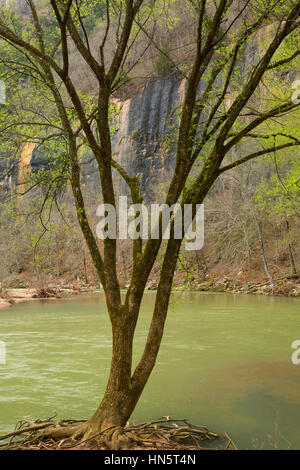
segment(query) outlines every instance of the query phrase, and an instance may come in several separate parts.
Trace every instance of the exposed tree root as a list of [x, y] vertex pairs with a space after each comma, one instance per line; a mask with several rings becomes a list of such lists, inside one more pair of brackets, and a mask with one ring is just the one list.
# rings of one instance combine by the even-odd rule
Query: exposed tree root
[[81, 449], [89, 450], [94, 449], [105, 450], [109, 449], [118, 450], [130, 449], [135, 450], [149, 449], [168, 450], [199, 450], [212, 449], [211, 445], [203, 447], [204, 442], [218, 440], [219, 445], [216, 449], [237, 449], [231, 438], [226, 434], [218, 434], [203, 426], [194, 425], [186, 419], [173, 419], [164, 416], [162, 419], [137, 425], [128, 423], [125, 428], [113, 427], [93, 435], [87, 439], [83, 438], [88, 428], [88, 421], [70, 420], [54, 421], [54, 416], [44, 421], [40, 420], [31, 421], [23, 420], [17, 424], [15, 431], [0, 437], [3, 444], [0, 444], [0, 450], [57, 450], [68, 449], [72, 450]]

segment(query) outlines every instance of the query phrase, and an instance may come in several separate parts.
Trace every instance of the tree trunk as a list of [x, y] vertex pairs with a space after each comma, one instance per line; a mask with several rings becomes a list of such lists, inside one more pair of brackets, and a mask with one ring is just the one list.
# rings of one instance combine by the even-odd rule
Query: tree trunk
[[269, 280], [270, 285], [273, 290], [274, 286], [274, 281], [272, 276], [269, 270], [268, 265], [265, 254], [264, 243], [261, 228], [255, 212], [253, 212], [254, 219], [256, 224], [258, 233], [261, 251], [261, 254], [264, 266], [265, 271], [267, 276]]
[[[292, 269], [292, 274], [298, 274], [296, 266], [296, 264], [293, 252], [292, 246], [290, 242], [290, 240], [288, 243], [288, 247], [289, 253]], [[290, 234], [289, 225], [288, 219], [285, 216], [285, 221], [286, 229], [288, 237], [289, 237]]]
[[208, 267], [206, 262], [205, 257], [201, 249], [200, 252], [196, 251], [196, 257], [198, 272], [200, 274], [199, 270], [199, 266], [203, 273], [203, 279], [205, 279], [208, 272]]
[[117, 314], [115, 313], [111, 315], [112, 321], [113, 339], [112, 358], [109, 378], [105, 393], [98, 409], [89, 421], [86, 436], [95, 435], [99, 433], [112, 430], [113, 428], [124, 427], [129, 419], [134, 409], [140, 395], [136, 393], [132, 386], [131, 381], [132, 358], [133, 340], [137, 315], [129, 311], [128, 308], [123, 306]]
[[143, 391], [155, 364], [162, 339], [169, 302], [173, 277], [181, 244], [181, 240], [171, 240], [167, 249], [168, 255], [165, 259], [163, 264], [160, 281], [158, 288], [153, 316], [143, 355], [133, 374], [132, 373], [132, 359], [133, 339], [140, 306], [135, 304], [130, 311], [126, 305], [122, 307], [118, 313], [111, 313], [113, 336], [113, 348], [110, 375], [105, 393], [99, 407], [88, 423], [88, 427], [85, 433], [85, 439], [105, 432], [109, 434], [118, 428], [123, 428], [129, 419]]

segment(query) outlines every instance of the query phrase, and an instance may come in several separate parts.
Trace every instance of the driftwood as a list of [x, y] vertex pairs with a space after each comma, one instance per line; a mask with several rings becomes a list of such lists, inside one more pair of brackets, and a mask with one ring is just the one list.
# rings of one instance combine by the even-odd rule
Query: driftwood
[[[111, 428], [89, 438], [85, 440], [79, 439], [74, 431], [74, 437], [61, 438], [53, 436], [63, 435], [64, 429], [78, 429], [88, 421], [84, 420], [66, 420], [54, 421], [54, 416], [44, 421], [39, 419], [34, 421], [23, 420], [18, 423], [14, 431], [0, 437], [0, 450], [48, 450], [97, 449], [101, 450], [110, 449], [126, 449], [139, 450], [143, 449], [176, 450], [184, 449], [189, 450], [216, 450], [221, 448], [225, 450], [236, 450], [237, 448], [227, 433], [221, 434], [211, 431], [206, 427], [193, 424], [187, 419], [173, 419], [164, 416], [161, 420], [147, 422], [140, 424], [128, 424], [123, 428]], [[222, 443], [222, 447], [204, 447], [202, 443], [217, 440]], [[107, 442], [107, 435], [110, 435], [110, 443]]]
[[46, 288], [37, 289], [35, 296], [34, 294], [33, 297], [34, 298], [42, 299], [51, 298], [61, 298], [57, 290], [50, 288], [44, 289]]

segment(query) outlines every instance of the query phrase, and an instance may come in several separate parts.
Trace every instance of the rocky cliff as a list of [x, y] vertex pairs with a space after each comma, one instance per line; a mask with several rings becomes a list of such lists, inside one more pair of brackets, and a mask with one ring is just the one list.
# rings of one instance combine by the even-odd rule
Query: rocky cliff
[[[147, 200], [155, 200], [157, 196], [157, 189], [160, 183], [169, 178], [174, 166], [176, 138], [176, 127], [178, 123], [178, 109], [184, 98], [186, 82], [174, 74], [165, 78], [152, 79], [132, 98], [125, 101], [115, 101], [116, 107], [113, 126], [114, 130], [112, 141], [114, 157], [130, 175], [136, 174], [140, 175], [140, 185]], [[24, 167], [30, 166], [33, 171], [46, 169], [53, 156], [47, 153], [43, 149], [30, 146], [30, 156], [28, 150], [28, 145], [25, 145], [19, 159], [9, 159], [7, 155], [2, 155], [1, 164], [2, 181], [7, 174], [14, 175], [13, 179], [17, 182], [24, 173]], [[85, 150], [82, 156], [82, 176], [89, 186], [97, 187], [99, 183], [97, 164], [91, 153]], [[115, 173], [116, 186], [120, 194], [126, 194], [127, 190], [126, 183]]]
[[[168, 77], [150, 80], [138, 94], [131, 99], [123, 102], [118, 101], [115, 119], [116, 129], [112, 139], [114, 155], [115, 160], [122, 165], [130, 175], [136, 174], [140, 175], [140, 185], [143, 190], [145, 199], [154, 200], [157, 196], [156, 192], [159, 184], [169, 177], [174, 166], [175, 142], [178, 109], [183, 100], [186, 82], [174, 75]], [[97, 164], [87, 153], [84, 157], [83, 171], [84, 179], [98, 181]], [[125, 183], [115, 174], [119, 193], [126, 194], [127, 189]]]
[[[114, 157], [130, 175], [136, 174], [140, 175], [140, 185], [146, 201], [151, 201], [159, 199], [160, 193], [160, 185], [170, 178], [174, 165], [176, 145], [176, 128], [178, 124], [179, 108], [183, 101], [187, 82], [174, 74], [166, 77], [150, 79], [134, 97], [124, 101], [115, 100], [116, 107], [115, 116], [113, 117], [115, 129], [112, 139]], [[82, 175], [89, 187], [99, 188], [99, 178], [97, 164], [91, 153], [85, 150], [82, 156]], [[246, 76], [247, 69], [259, 61], [261, 44], [263, 40], [261, 31], [248, 47], [240, 64], [240, 76]], [[33, 151], [29, 162], [33, 171], [47, 168], [48, 163], [53, 157], [41, 149]], [[117, 192], [124, 195], [128, 190], [124, 182], [116, 173], [115, 177]], [[0, 165], [1, 174], [3, 174], [6, 164], [4, 157]], [[24, 167], [23, 157], [21, 153], [19, 169]], [[28, 166], [28, 152], [25, 152], [26, 164]], [[199, 95], [202, 91], [204, 81], [199, 88]], [[235, 152], [239, 153], [243, 150], [236, 147]], [[226, 104], [230, 106], [230, 98]]]

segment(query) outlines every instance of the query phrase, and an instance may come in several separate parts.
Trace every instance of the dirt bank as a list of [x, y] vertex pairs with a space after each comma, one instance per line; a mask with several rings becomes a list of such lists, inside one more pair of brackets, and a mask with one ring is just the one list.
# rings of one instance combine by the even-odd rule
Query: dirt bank
[[[274, 287], [271, 287], [267, 281], [256, 281], [248, 282], [247, 280], [233, 279], [228, 277], [216, 278], [208, 278], [200, 282], [197, 280], [187, 283], [180, 280], [175, 281], [173, 287], [175, 291], [224, 292], [238, 294], [258, 294], [272, 296], [300, 297], [300, 276], [295, 275], [278, 278], [274, 280]], [[82, 293], [94, 293], [99, 292], [99, 288], [94, 288], [96, 286], [76, 285], [76, 287], [68, 285], [63, 287], [51, 285], [51, 287], [41, 289], [31, 288], [16, 288], [0, 289], [0, 310], [4, 310], [13, 305], [23, 302], [41, 300], [53, 300], [68, 297]], [[148, 290], [157, 290], [157, 280], [150, 280], [145, 288]], [[123, 289], [129, 286], [124, 284]]]
[[23, 302], [33, 301], [48, 300], [55, 300], [65, 298], [84, 292], [90, 291], [90, 289], [86, 289], [84, 290], [80, 289], [66, 288], [47, 288], [43, 289], [29, 288], [12, 288], [8, 289], [0, 289], [0, 310], [4, 310], [7, 309], [13, 305]]

